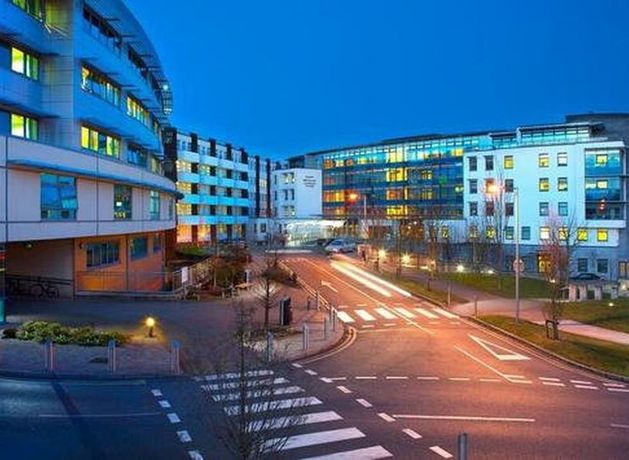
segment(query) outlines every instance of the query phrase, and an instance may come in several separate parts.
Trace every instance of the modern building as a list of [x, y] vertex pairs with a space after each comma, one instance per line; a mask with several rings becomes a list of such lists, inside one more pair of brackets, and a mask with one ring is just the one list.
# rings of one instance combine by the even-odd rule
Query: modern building
[[[417, 232], [424, 241], [434, 238], [444, 244], [458, 246], [447, 256], [465, 260], [472, 258], [471, 250], [479, 240], [495, 244], [499, 242], [506, 248], [501, 269], [511, 270], [515, 240], [518, 236], [527, 272], [542, 272], [548, 261], [543, 247], [554, 230], [573, 240], [575, 250], [573, 272], [593, 272], [610, 279], [628, 279], [629, 244], [627, 229], [627, 146], [629, 142], [629, 114], [588, 114], [568, 116], [564, 123], [520, 127], [516, 129], [445, 135], [424, 135], [311, 153], [303, 158], [315, 158], [323, 173], [323, 214], [326, 218], [342, 220], [348, 233], [359, 231], [358, 223], [387, 227], [390, 232], [418, 227]], [[515, 228], [515, 212], [520, 220], [519, 236]]]
[[[186, 133], [170, 128], [165, 131], [164, 140], [164, 149], [169, 165], [177, 165], [168, 169], [167, 175], [176, 182], [178, 191], [183, 194], [183, 198], [177, 203], [177, 243], [200, 243], [215, 244], [221, 242], [232, 242], [246, 238], [250, 209], [249, 156], [245, 149], [218, 142], [214, 139], [202, 139], [195, 133]], [[259, 206], [266, 205], [266, 200], [262, 201], [263, 194], [253, 197], [260, 200]]]
[[161, 131], [168, 125], [172, 106], [171, 91], [157, 54], [145, 32], [121, 0], [0, 0], [0, 191], [0, 244], [6, 247], [7, 288], [18, 294], [34, 290], [44, 295], [49, 292], [69, 295], [95, 290], [120, 291], [159, 290], [162, 286], [167, 233], [175, 228], [175, 184], [163, 175]]
[[257, 155], [249, 157], [249, 223], [247, 231], [247, 236], [250, 241], [259, 244], [267, 242], [271, 231], [270, 218], [272, 214], [271, 173], [273, 168], [273, 164], [270, 159], [264, 159]]

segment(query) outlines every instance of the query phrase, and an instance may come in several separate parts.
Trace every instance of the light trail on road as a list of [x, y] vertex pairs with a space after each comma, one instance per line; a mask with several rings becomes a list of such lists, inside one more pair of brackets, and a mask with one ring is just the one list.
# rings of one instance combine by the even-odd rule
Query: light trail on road
[[365, 277], [359, 274], [354, 272], [346, 267], [339, 262], [332, 261], [330, 265], [333, 268], [358, 282], [362, 284], [366, 287], [386, 297], [392, 297], [391, 293], [377, 284], [370, 281]]
[[350, 263], [340, 262], [333, 262], [333, 264], [342, 264], [346, 268], [373, 281], [406, 297], [412, 297], [412, 294], [405, 290], [398, 287], [393, 284], [374, 275], [366, 271], [361, 269]]

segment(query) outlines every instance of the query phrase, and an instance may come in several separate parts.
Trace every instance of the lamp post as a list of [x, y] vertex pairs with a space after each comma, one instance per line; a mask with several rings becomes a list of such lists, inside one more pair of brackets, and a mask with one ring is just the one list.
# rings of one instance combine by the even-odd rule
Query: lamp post
[[366, 226], [367, 212], [367, 195], [363, 193], [364, 194], [360, 194], [356, 192], [351, 192], [348, 197], [350, 202], [355, 204], [358, 200], [360, 196], [362, 200], [362, 227]]
[[520, 257], [520, 227], [519, 222], [520, 218], [519, 201], [519, 191], [517, 187], [514, 187], [514, 206], [515, 228], [515, 232], [514, 236], [515, 242], [515, 258], [514, 262], [515, 276], [515, 296], [516, 308], [515, 317], [516, 323], [519, 323], [520, 311], [520, 297], [519, 286], [521, 266]]

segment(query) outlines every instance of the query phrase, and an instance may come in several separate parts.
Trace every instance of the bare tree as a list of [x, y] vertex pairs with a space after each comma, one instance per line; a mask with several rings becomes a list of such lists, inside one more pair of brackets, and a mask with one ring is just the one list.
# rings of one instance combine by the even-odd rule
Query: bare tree
[[[503, 170], [499, 168], [495, 178], [486, 178], [482, 188], [485, 199], [483, 214], [484, 218], [485, 238], [492, 247], [494, 267], [499, 275], [504, 269], [504, 250], [507, 227], [510, 219], [513, 214], [513, 208], [512, 191], [507, 189]], [[502, 277], [498, 275], [498, 288], [502, 288]]]
[[265, 265], [262, 271], [259, 275], [259, 279], [254, 285], [252, 289], [253, 294], [264, 312], [264, 330], [269, 332], [270, 326], [270, 313], [274, 306], [278, 304], [281, 295], [279, 283], [275, 282], [280, 271], [278, 264], [277, 254], [267, 254], [265, 258]]

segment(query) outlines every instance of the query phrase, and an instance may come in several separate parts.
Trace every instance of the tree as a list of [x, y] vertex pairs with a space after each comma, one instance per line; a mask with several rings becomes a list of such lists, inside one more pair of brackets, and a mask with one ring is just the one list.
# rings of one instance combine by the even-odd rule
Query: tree
[[280, 288], [276, 280], [280, 271], [278, 265], [277, 254], [268, 254], [265, 258], [265, 266], [259, 276], [258, 282], [254, 284], [253, 289], [254, 296], [264, 311], [264, 331], [270, 331], [270, 312], [274, 306], [278, 304], [281, 295]]
[[[507, 234], [507, 228], [509, 224], [510, 217], [513, 216], [514, 207], [512, 196], [512, 189], [507, 187], [502, 169], [499, 169], [495, 178], [486, 178], [483, 187], [483, 191], [485, 198], [485, 208], [483, 213], [484, 217], [485, 237], [492, 248], [494, 267], [499, 275], [504, 269], [504, 244]], [[502, 277], [498, 275], [498, 289], [502, 287]]]

